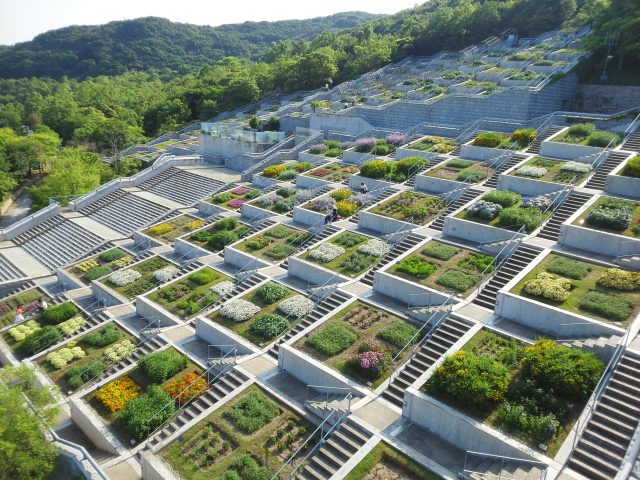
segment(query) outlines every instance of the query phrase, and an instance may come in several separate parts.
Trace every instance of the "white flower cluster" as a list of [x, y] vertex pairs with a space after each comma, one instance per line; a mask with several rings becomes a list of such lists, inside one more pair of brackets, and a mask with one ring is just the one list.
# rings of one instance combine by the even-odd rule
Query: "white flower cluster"
[[326, 243], [309, 252], [309, 255], [311, 258], [319, 260], [326, 263], [332, 260], [345, 253], [346, 251], [345, 249], [339, 246], [330, 243]]
[[277, 194], [273, 193], [269, 193], [269, 194], [262, 196], [258, 201], [259, 205], [264, 207], [268, 207], [274, 204], [276, 204], [274, 203], [280, 199], [280, 198]]
[[577, 173], [587, 173], [593, 170], [593, 166], [590, 164], [580, 162], [570, 161], [562, 165], [561, 170], [562, 171], [572, 172]]
[[125, 341], [116, 344], [106, 349], [104, 353], [108, 360], [114, 362], [123, 360], [129, 357], [133, 353], [135, 349], [135, 345], [129, 340], [123, 340]]
[[278, 309], [287, 316], [291, 315], [300, 318], [305, 316], [311, 312], [314, 308], [315, 302], [301, 295], [296, 295], [278, 304]]
[[25, 323], [19, 325], [8, 330], [8, 334], [17, 342], [24, 341], [26, 337], [37, 331], [41, 329], [35, 320], [30, 320]]
[[546, 196], [543, 195], [539, 196], [526, 198], [522, 201], [521, 206], [525, 208], [537, 208], [543, 212], [551, 206], [552, 200]]
[[118, 271], [109, 276], [108, 280], [117, 286], [124, 286], [140, 279], [143, 276], [138, 271], [131, 269], [126, 270]]
[[377, 239], [370, 239], [366, 244], [362, 245], [358, 248], [358, 251], [365, 254], [372, 255], [378, 257], [382, 257], [388, 254], [391, 248], [389, 244], [381, 240]]
[[63, 322], [59, 324], [60, 330], [66, 335], [71, 335], [82, 327], [86, 322], [83, 318], [78, 316]]
[[530, 177], [535, 178], [539, 178], [547, 174], [549, 172], [546, 168], [530, 166], [525, 166], [520, 168], [515, 171], [516, 175]]
[[241, 322], [246, 321], [261, 310], [258, 306], [248, 301], [242, 299], [238, 299], [228, 303], [221, 308], [220, 313], [223, 316], [237, 322]]
[[66, 364], [75, 359], [81, 358], [85, 356], [85, 352], [79, 347], [76, 346], [71, 348], [62, 348], [56, 352], [51, 352], [46, 356], [46, 360], [50, 362], [54, 368], [59, 369], [63, 368]]
[[218, 296], [225, 296], [229, 294], [234, 290], [235, 284], [230, 281], [226, 280], [212, 286], [210, 289], [212, 292], [218, 294]]
[[300, 203], [305, 202], [310, 200], [316, 196], [316, 193], [312, 190], [314, 189], [308, 189], [306, 190], [299, 190], [296, 194], [296, 202]]
[[154, 274], [155, 279], [161, 283], [163, 283], [169, 280], [173, 277], [179, 272], [178, 268], [172, 265], [167, 266], [162, 268], [156, 271]]

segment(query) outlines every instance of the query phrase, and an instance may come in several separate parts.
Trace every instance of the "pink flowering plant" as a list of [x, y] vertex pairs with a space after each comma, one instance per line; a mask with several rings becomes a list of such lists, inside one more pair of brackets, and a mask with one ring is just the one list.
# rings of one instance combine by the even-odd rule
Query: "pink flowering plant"
[[247, 200], [241, 199], [237, 199], [230, 201], [228, 204], [229, 207], [234, 208], [238, 208], [243, 205], [246, 201]]
[[360, 367], [364, 369], [372, 369], [377, 367], [383, 362], [384, 358], [384, 353], [380, 352], [371, 351], [367, 351], [359, 354], [359, 359]]
[[250, 191], [250, 189], [246, 187], [238, 187], [232, 190], [231, 189], [231, 193], [235, 195], [243, 195]]

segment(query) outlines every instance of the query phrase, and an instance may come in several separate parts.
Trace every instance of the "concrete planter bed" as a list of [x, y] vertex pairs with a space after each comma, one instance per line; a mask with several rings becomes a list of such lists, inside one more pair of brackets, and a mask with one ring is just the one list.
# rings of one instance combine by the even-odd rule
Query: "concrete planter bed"
[[229, 282], [235, 284], [234, 279], [215, 270], [210, 267], [204, 267], [147, 295], [148, 300], [156, 303], [174, 315], [182, 320], [187, 320], [196, 315], [205, 308], [219, 301], [220, 295], [211, 288], [222, 282]]
[[[571, 168], [574, 166], [567, 161], [561, 161], [540, 157], [536, 157], [517, 165], [503, 174], [516, 177], [521, 179], [539, 182], [562, 184], [566, 184], [571, 183], [575, 176], [574, 184], [579, 185], [589, 175], [592, 170], [586, 171], [576, 171]], [[527, 167], [536, 167], [536, 169], [545, 169], [546, 173], [541, 170], [538, 172], [531, 172], [536, 175], [527, 175], [527, 170], [532, 170]], [[585, 163], [585, 169], [589, 167], [591, 163]], [[502, 189], [512, 190], [504, 186]], [[543, 173], [541, 176], [535, 176], [541, 173]], [[525, 168], [525, 170], [520, 169]]]
[[[584, 359], [583, 364], [570, 357], [573, 351], [550, 340], [540, 340], [533, 347], [513, 338], [496, 334], [486, 329], [481, 329], [466, 342], [459, 351], [444, 360], [421, 387], [420, 394], [408, 402], [405, 415], [415, 422], [419, 416], [423, 420], [418, 422], [461, 448], [471, 448], [466, 442], [477, 442], [480, 436], [485, 436], [483, 451], [512, 456], [516, 451], [535, 456], [539, 460], [556, 455], [575, 424], [588, 398], [604, 369], [604, 364], [590, 353], [573, 353]], [[564, 355], [571, 364], [575, 383], [568, 382], [561, 375], [545, 376], [547, 361], [545, 354]], [[477, 369], [484, 372], [483, 377], [487, 387], [484, 394], [472, 395], [468, 389], [460, 393], [460, 383]], [[533, 382], [531, 388], [541, 388], [540, 396], [531, 395], [521, 381]], [[521, 421], [525, 419], [538, 422], [537, 427], [526, 427]], [[576, 384], [583, 382], [585, 391]], [[542, 400], [543, 395], [554, 400]], [[444, 414], [448, 409], [454, 409], [450, 414]], [[424, 409], [417, 410], [418, 405], [423, 405]], [[433, 418], [433, 427], [427, 418]], [[433, 416], [436, 410], [440, 410], [439, 415]], [[442, 425], [445, 419], [450, 426]], [[500, 431], [516, 439], [512, 440]]]
[[199, 246], [194, 245], [188, 241], [184, 239], [176, 239], [174, 242], [174, 252], [178, 255], [184, 260], [197, 258], [209, 255], [212, 253], [206, 249]]
[[517, 73], [521, 70], [517, 68], [504, 68], [496, 67], [476, 73], [476, 79], [479, 81], [495, 81], [510, 75], [512, 75]]
[[133, 262], [133, 257], [123, 250], [119, 248], [114, 248], [77, 263], [65, 270], [84, 285], [89, 285], [91, 281], [125, 267]]
[[326, 213], [320, 213], [311, 211], [300, 206], [295, 206], [293, 209], [293, 220], [313, 228], [314, 231], [322, 227], [325, 223]]
[[[604, 146], [592, 146], [588, 144], [590, 135], [595, 134], [608, 134], [609, 132], [598, 130], [594, 130], [589, 134], [572, 133], [572, 127], [568, 127], [549, 139], [542, 142], [540, 149], [540, 155], [555, 158], [574, 160], [591, 155], [595, 157], [603, 153], [605, 149]], [[618, 140], [611, 145], [612, 148], [619, 144], [619, 135]]]
[[23, 317], [27, 320], [38, 317], [37, 302], [42, 297], [49, 305], [51, 301], [50, 296], [38, 288], [35, 287], [24, 292], [6, 297], [0, 303], [2, 314], [0, 314], [0, 329], [4, 329], [14, 323], [17, 307], [23, 307]]
[[466, 73], [474, 74], [494, 67], [494, 64], [486, 62], [481, 61], [477, 61], [469, 65], [463, 65], [458, 68], [459, 71]]
[[309, 153], [309, 150], [304, 152], [300, 152], [298, 157], [300, 161], [305, 162], [311, 163], [315, 165], [320, 165], [332, 160], [332, 159], [337, 158], [341, 156], [342, 152], [336, 157], [330, 157], [320, 154], [315, 154]]
[[157, 271], [173, 264], [161, 257], [155, 256], [139, 263], [133, 264], [122, 270], [123, 273], [129, 270], [133, 270], [142, 276], [124, 285], [119, 285], [110, 280], [111, 274], [93, 282], [91, 287], [95, 286], [105, 288], [114, 292], [128, 300], [132, 300], [135, 297], [148, 291], [161, 283], [153, 276]]
[[165, 245], [165, 243], [161, 241], [155, 239], [141, 232], [134, 232], [132, 236], [133, 237], [134, 245], [139, 249], [145, 250]]
[[273, 212], [248, 203], [244, 203], [241, 208], [241, 218], [242, 218], [250, 222], [254, 222], [268, 218], [277, 214]]
[[628, 176], [625, 173], [625, 168], [631, 158], [624, 162], [623, 162], [610, 173], [607, 176], [605, 191], [610, 194], [638, 199], [640, 199], [640, 178], [636, 177]]
[[350, 177], [352, 174], [356, 174], [359, 172], [359, 168], [353, 165], [349, 165], [339, 162], [332, 162], [310, 171], [304, 174], [303, 177], [308, 177], [326, 182], [330, 182], [339, 183]]
[[259, 348], [243, 337], [202, 315], [198, 315], [195, 319], [195, 323], [196, 335], [210, 345], [234, 345], [237, 349], [237, 355], [252, 355], [260, 352]]
[[[496, 171], [493, 167], [485, 162], [481, 162], [461, 159], [456, 159], [447, 161], [424, 173], [424, 176], [439, 180], [441, 179], [457, 186], [463, 183], [472, 183], [477, 184], [482, 182], [491, 176]], [[441, 193], [443, 191], [436, 187], [437, 193]]]
[[488, 161], [495, 160], [499, 158], [503, 158], [502, 162], [508, 160], [511, 154], [526, 147], [510, 140], [510, 134], [502, 134], [503, 141], [497, 147], [487, 147], [479, 145], [477, 139], [472, 140], [461, 146], [461, 152], [460, 157], [471, 160]]
[[252, 188], [261, 189], [266, 189], [270, 187], [279, 183], [277, 179], [273, 178], [267, 177], [261, 174], [254, 174], [252, 178], [252, 185], [251, 183]]
[[181, 215], [155, 225], [142, 231], [142, 233], [160, 242], [165, 244], [173, 242], [176, 238], [180, 237], [200, 228], [205, 225], [205, 221], [189, 215]]
[[[458, 216], [446, 216], [443, 231], [446, 236], [451, 236], [477, 243], [481, 243], [498, 242], [510, 239], [514, 237], [514, 232], [509, 230], [488, 225], [465, 219]], [[494, 253], [498, 253], [498, 251], [502, 247], [498, 247]], [[520, 234], [519, 237], [524, 237], [524, 234]]]
[[207, 251], [214, 253], [221, 251], [225, 245], [233, 243], [239, 239], [249, 234], [251, 227], [247, 224], [238, 221], [234, 218], [228, 218], [217, 221], [208, 227], [195, 232], [185, 239], [190, 242]]
[[384, 190], [390, 187], [395, 184], [394, 182], [375, 179], [372, 179], [358, 174], [354, 174], [349, 177], [349, 187], [354, 190], [359, 188], [362, 182], [367, 186], [370, 193], [376, 196], [380, 195]]
[[399, 221], [411, 223], [417, 225], [426, 225], [432, 221], [445, 207], [444, 201], [440, 198], [419, 193], [406, 191], [398, 193], [382, 203], [370, 209], [369, 212]]
[[236, 187], [218, 194], [208, 200], [211, 203], [224, 209], [231, 210], [237, 210], [245, 203], [263, 194], [259, 189], [253, 189], [246, 187]]
[[[328, 208], [331, 206], [335, 206], [341, 219], [345, 219], [350, 217], [362, 206], [355, 200], [359, 197], [355, 197], [353, 191], [347, 188], [342, 188], [331, 191], [327, 194], [303, 204], [300, 208], [320, 214], [324, 214], [326, 216]], [[340, 200], [336, 200], [336, 196], [341, 199]], [[351, 195], [347, 197], [346, 195]]]
[[[251, 202], [248, 206], [259, 208], [264, 211], [272, 212], [272, 214], [285, 214], [290, 211], [299, 202], [297, 195], [302, 191], [298, 188], [289, 186], [285, 186], [275, 191], [264, 195]], [[260, 218], [265, 218], [264, 213], [256, 211], [256, 219], [252, 219], [254, 221]], [[248, 208], [247, 215], [242, 215], [247, 216], [252, 211]], [[243, 204], [243, 211], [245, 207]]]
[[399, 160], [411, 156], [422, 156], [425, 158], [433, 158], [440, 154], [450, 154], [459, 144], [454, 140], [443, 137], [433, 136], [426, 136], [418, 141], [401, 148], [399, 148], [395, 158]]
[[538, 64], [541, 62], [537, 62], [528, 66], [527, 65], [527, 70], [542, 74], [547, 74], [555, 72], [555, 71], [563, 68], [568, 63], [564, 62], [552, 62], [552, 65]]
[[[531, 319], [535, 319], [542, 323], [548, 323], [553, 317], [554, 310], [567, 312], [566, 317], [573, 317], [573, 322], [580, 322], [584, 319], [592, 319], [620, 328], [624, 328], [634, 321], [640, 311], [640, 286], [633, 287], [633, 278], [639, 274], [559, 255], [550, 253], [536, 265], [520, 273], [505, 289], [510, 293], [535, 302], [540, 306], [548, 306], [548, 313], [543, 317], [530, 315], [531, 311], [524, 308]], [[565, 330], [572, 330], [567, 336], [580, 332], [586, 336], [592, 335], [591, 331], [596, 328], [590, 324], [595, 322], [586, 321], [582, 326], [568, 325], [557, 328], [558, 334]], [[504, 305], [503, 306], [495, 311], [513, 319]], [[544, 288], [555, 287], [555, 291], [545, 293]], [[562, 318], [555, 318], [557, 324], [565, 323]], [[628, 290], [616, 288], [624, 285], [630, 286]], [[517, 314], [523, 314], [522, 308]], [[607, 330], [616, 332], [616, 328]]]
[[374, 159], [378, 157], [378, 155], [367, 153], [358, 152], [354, 150], [347, 150], [343, 152], [342, 159], [343, 162], [359, 166], [366, 161]]
[[[254, 478], [270, 478], [304, 442], [315, 427], [298, 412], [286, 405], [265, 389], [253, 384], [198, 422], [183, 434], [178, 441], [174, 441], [160, 451], [159, 456], [166, 462], [183, 478], [198, 480], [228, 478], [246, 478], [238, 476], [238, 461], [245, 465], [243, 471], [249, 470], [259, 476]], [[257, 418], [250, 408], [255, 402], [261, 407]], [[285, 475], [290, 471], [285, 469], [281, 474]]]
[[584, 54], [584, 52], [579, 50], [566, 49], [562, 49], [553, 52], [548, 55], [548, 59], [554, 61], [571, 61], [580, 55]]
[[396, 361], [392, 362], [393, 358], [419, 330], [420, 325], [374, 306], [361, 301], [356, 301], [334, 314], [297, 341], [293, 346], [318, 361], [333, 368], [341, 374], [361, 384], [374, 389], [381, 385], [389, 376], [409, 355], [410, 349], [406, 350]]
[[[276, 225], [258, 234], [248, 238], [240, 243], [233, 245], [233, 249], [249, 254], [253, 258], [259, 258], [267, 261], [271, 263], [277, 263], [283, 260], [290, 255], [301, 245], [311, 238], [312, 234], [299, 229], [283, 225]], [[225, 253], [225, 260], [228, 258]]]
[[200, 200], [197, 204], [197, 208], [199, 213], [203, 216], [208, 217], [217, 214], [228, 212], [228, 210], [221, 207], [217, 205], [212, 204], [207, 201]]

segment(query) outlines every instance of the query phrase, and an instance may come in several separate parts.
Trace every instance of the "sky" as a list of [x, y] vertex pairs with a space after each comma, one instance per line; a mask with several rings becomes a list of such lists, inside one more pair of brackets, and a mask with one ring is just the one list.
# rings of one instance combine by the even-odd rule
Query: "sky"
[[71, 25], [97, 25], [111, 21], [137, 18], [147, 16], [155, 16], [167, 18], [172, 21], [211, 26], [248, 21], [269, 21], [291, 19], [302, 19], [330, 15], [334, 13], [348, 11], [361, 11], [390, 14], [413, 6], [418, 2], [414, 0], [274, 0], [270, 1], [262, 0], [193, 0], [187, 1], [171, 0], [0, 0], [0, 45], [7, 45], [30, 40], [35, 36], [46, 31]]

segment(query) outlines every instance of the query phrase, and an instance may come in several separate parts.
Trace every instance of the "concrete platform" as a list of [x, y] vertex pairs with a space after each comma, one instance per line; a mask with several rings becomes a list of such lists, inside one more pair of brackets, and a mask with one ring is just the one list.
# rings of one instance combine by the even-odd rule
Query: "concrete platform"
[[69, 220], [83, 228], [101, 237], [106, 240], [111, 240], [120, 239], [124, 237], [122, 233], [116, 231], [108, 227], [103, 224], [96, 221], [89, 217], [83, 216], [78, 216]]
[[21, 247], [13, 247], [9, 248], [0, 250], [0, 251], [12, 264], [16, 266], [28, 277], [39, 277], [51, 274], [51, 270], [39, 261], [24, 249]]
[[165, 207], [171, 209], [177, 209], [184, 208], [185, 205], [171, 200], [167, 198], [157, 195], [147, 191], [138, 191], [136, 192], [131, 192], [135, 195], [144, 199]]

